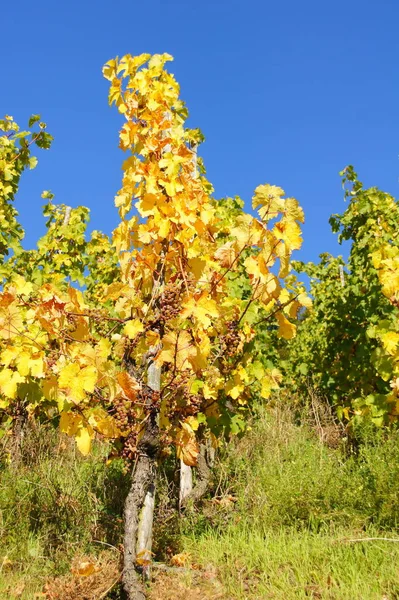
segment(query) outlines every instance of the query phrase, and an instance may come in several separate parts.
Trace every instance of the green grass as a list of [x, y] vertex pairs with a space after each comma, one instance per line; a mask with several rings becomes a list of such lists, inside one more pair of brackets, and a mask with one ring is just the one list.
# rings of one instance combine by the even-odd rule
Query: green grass
[[[297, 425], [289, 409], [275, 408], [271, 410], [259, 409], [251, 432], [221, 453], [210, 498], [199, 509], [188, 510], [180, 521], [169, 495], [176, 490], [171, 467], [169, 484], [165, 473], [159, 487], [155, 551], [158, 559], [180, 551], [190, 553], [194, 562], [204, 567], [205, 573], [216, 573], [224, 591], [223, 600], [243, 600], [320, 598], [328, 600], [399, 600], [399, 543], [381, 540], [349, 542], [364, 537], [399, 539], [399, 432], [358, 431], [356, 448], [344, 444], [334, 450], [321, 443], [311, 427]], [[120, 462], [107, 463], [107, 445], [95, 445], [93, 456], [83, 458], [76, 452], [73, 441], [59, 436], [54, 430], [35, 426], [26, 433], [19, 462], [9, 461], [5, 452], [0, 460], [0, 598], [33, 600], [48, 578], [69, 573], [73, 557], [98, 553], [105, 548], [99, 542], [117, 546], [121, 541], [121, 516], [124, 496], [128, 483]], [[205, 575], [201, 587], [193, 570], [192, 598], [211, 598]], [[183, 598], [191, 600], [188, 587]]]
[[48, 576], [62, 575], [70, 571], [72, 558], [78, 554], [97, 554], [105, 548], [101, 543], [118, 544], [121, 540], [123, 500], [127, 484], [120, 462], [107, 464], [107, 445], [96, 445], [92, 456], [84, 458], [77, 452], [73, 440], [59, 434], [51, 428], [36, 425], [27, 429], [22, 447], [22, 454], [18, 462], [9, 460], [7, 452], [3, 453], [0, 474], [0, 598], [13, 597], [10, 590], [17, 589], [19, 582], [24, 581], [25, 588], [21, 598], [34, 598], [34, 593], [40, 592]]
[[323, 445], [308, 428], [295, 426], [288, 412], [275, 411], [272, 415], [260, 410], [252, 434], [229, 450], [219, 466], [218, 486], [222, 493], [218, 503], [208, 502], [202, 514], [188, 515], [183, 526], [183, 547], [202, 565], [212, 564], [217, 567], [228, 598], [241, 599], [281, 598], [290, 599], [303, 598], [393, 600], [399, 598], [399, 543], [378, 540], [350, 543], [346, 540], [364, 537], [399, 537], [396, 533], [399, 517], [399, 476], [398, 435], [394, 433], [384, 439], [381, 434], [365, 439], [357, 452], [348, 454], [348, 449], [332, 450]]
[[220, 580], [226, 591], [226, 597], [237, 599], [299, 599], [312, 597], [335, 600], [382, 600], [384, 596], [390, 600], [399, 598], [399, 544], [384, 542], [369, 542], [350, 544], [338, 541], [352, 532], [347, 530], [331, 535], [283, 529], [260, 534], [255, 521], [251, 528], [241, 525], [229, 526], [223, 534], [210, 530], [198, 537], [186, 538], [185, 547], [204, 565], [211, 564], [217, 567]]

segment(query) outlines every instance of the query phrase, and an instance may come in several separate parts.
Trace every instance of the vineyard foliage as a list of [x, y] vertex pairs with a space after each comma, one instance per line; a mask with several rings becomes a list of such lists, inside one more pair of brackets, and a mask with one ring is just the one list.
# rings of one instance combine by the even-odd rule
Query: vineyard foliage
[[333, 231], [339, 234], [339, 241], [347, 240], [351, 242], [348, 261], [323, 253], [319, 265], [296, 263], [294, 267], [310, 276], [310, 290], [314, 300], [313, 310], [304, 314], [299, 326], [299, 334], [290, 346], [285, 366], [292, 385], [304, 393], [311, 387], [316, 388], [336, 406], [339, 416], [347, 420], [355, 421], [371, 418], [376, 425], [383, 425], [396, 421], [399, 415], [398, 389], [399, 329], [398, 315], [399, 299], [399, 242], [398, 238], [399, 208], [395, 198], [375, 188], [365, 189], [351, 166], [341, 173], [348, 205], [343, 215], [333, 215], [330, 220]]
[[[21, 174], [38, 161], [30, 154], [34, 144], [47, 150], [52, 139], [37, 115], [30, 118], [29, 127], [38, 126], [38, 132], [21, 132], [10, 116], [1, 122], [0, 155], [1, 248], [0, 341], [0, 403], [2, 432], [11, 431], [16, 419], [32, 417], [59, 422], [60, 430], [76, 438], [78, 449], [86, 455], [96, 434], [113, 441], [114, 453], [132, 462], [147, 421], [157, 416], [160, 427], [161, 454], [166, 455], [173, 449], [187, 465], [196, 465], [200, 436], [210, 436], [216, 445], [218, 437], [245, 429], [245, 412], [254, 394], [267, 398], [282, 380], [279, 369], [267, 369], [250, 349], [260, 323], [275, 323], [278, 335], [290, 340], [295, 335], [295, 320], [300, 309], [311, 305], [304, 288], [294, 284], [289, 276], [291, 253], [300, 248], [303, 212], [295, 198], [285, 198], [282, 188], [265, 184], [257, 187], [252, 200], [257, 217], [245, 213], [240, 199], [215, 201], [201, 160], [197, 158], [197, 147], [202, 140], [201, 132], [185, 128], [188, 111], [179, 96], [179, 87], [173, 76], [163, 68], [170, 55], [144, 55], [112, 60], [102, 70], [110, 84], [109, 101], [125, 119], [118, 142], [125, 154], [122, 185], [114, 200], [121, 219], [111, 237], [95, 231], [87, 242], [86, 231], [89, 209], [55, 205], [52, 192], [44, 192], [47, 231], [34, 250], [25, 250], [21, 243], [24, 233], [18, 222], [14, 202]], [[161, 370], [161, 391], [150, 389], [147, 378], [150, 363]]]

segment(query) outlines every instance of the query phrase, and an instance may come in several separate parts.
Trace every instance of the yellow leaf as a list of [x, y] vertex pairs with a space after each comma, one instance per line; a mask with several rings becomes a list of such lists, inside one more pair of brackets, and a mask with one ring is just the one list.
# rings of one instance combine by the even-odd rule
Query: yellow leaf
[[263, 221], [268, 221], [277, 217], [278, 214], [284, 210], [284, 201], [282, 197], [285, 193], [283, 189], [277, 186], [266, 184], [265, 185], [261, 185], [256, 188], [252, 201], [252, 205], [255, 210], [259, 206], [261, 206], [258, 212]]
[[43, 393], [46, 399], [53, 401], [57, 399], [58, 393], [58, 382], [56, 377], [54, 376], [48, 377], [50, 378], [44, 380], [42, 386]]
[[196, 355], [196, 350], [191, 337], [187, 331], [183, 330], [178, 332], [170, 331], [165, 335], [162, 341], [162, 349], [157, 359], [157, 363], [161, 366], [164, 362], [175, 364], [178, 369], [190, 367], [189, 359]]
[[302, 293], [298, 295], [297, 299], [301, 306], [305, 307], [309, 309], [312, 308], [313, 303], [311, 298], [306, 294], [304, 293]]
[[25, 377], [21, 376], [18, 372], [13, 371], [9, 368], [5, 368], [0, 371], [0, 390], [3, 395], [11, 399], [15, 399], [17, 392], [17, 387], [19, 383], [23, 383], [25, 381]]
[[170, 562], [173, 567], [174, 566], [179, 567], [183, 567], [189, 564], [190, 564], [191, 555], [188, 553], [180, 553], [175, 555], [170, 559]]
[[174, 61], [173, 56], [167, 53], [162, 53], [164, 54], [154, 54], [150, 59], [148, 64], [148, 68], [151, 69], [157, 69], [162, 68], [167, 61]]
[[231, 229], [231, 234], [236, 240], [241, 250], [245, 246], [250, 246], [258, 244], [264, 235], [264, 227], [254, 219], [251, 215], [246, 214], [244, 215], [240, 215], [237, 219], [237, 226]]
[[197, 431], [199, 427], [199, 423], [197, 418], [193, 416], [190, 416], [184, 421], [189, 424], [193, 431]]
[[77, 432], [83, 421], [82, 415], [69, 411], [65, 411], [61, 413], [59, 426], [61, 432], [65, 433], [70, 436], [74, 436]]
[[282, 337], [286, 339], [292, 339], [296, 334], [296, 328], [294, 324], [290, 323], [286, 317], [279, 311], [276, 316], [279, 326], [278, 330], [278, 334]]
[[293, 198], [287, 198], [285, 201], [285, 212], [287, 217], [293, 220], [297, 220], [304, 223], [304, 213], [297, 200]]
[[119, 429], [116, 424], [115, 420], [111, 416], [107, 416], [102, 419], [95, 421], [95, 429], [105, 437], [110, 439], [114, 439], [120, 437], [121, 433]]
[[80, 577], [86, 577], [91, 575], [97, 571], [98, 571], [98, 568], [94, 562], [90, 561], [83, 561], [73, 566], [72, 571], [73, 574]]
[[38, 355], [32, 355], [24, 350], [16, 356], [15, 362], [17, 369], [21, 376], [25, 377], [29, 375], [29, 374], [35, 377], [43, 377], [45, 373], [44, 372], [44, 362], [42, 356]]
[[28, 282], [20, 275], [14, 275], [12, 279], [12, 287], [15, 288], [17, 294], [20, 295], [30, 295], [33, 289], [33, 287], [32, 283]]
[[137, 553], [135, 561], [137, 565], [142, 566], [146, 566], [150, 565], [152, 561], [152, 556], [155, 554], [150, 551], [151, 550], [145, 549]]
[[159, 333], [151, 330], [147, 330], [145, 338], [146, 344], [150, 347], [157, 346], [160, 342], [160, 337]]
[[214, 300], [205, 296], [201, 296], [198, 300], [192, 297], [182, 305], [183, 310], [181, 314], [182, 318], [187, 318], [192, 317], [202, 325], [206, 329], [210, 327], [212, 323], [211, 317], [216, 318], [219, 316], [219, 312], [217, 304]]
[[294, 221], [287, 220], [285, 217], [280, 222], [276, 223], [273, 229], [273, 234], [279, 239], [283, 240], [287, 247], [290, 251], [301, 248], [302, 243], [301, 230], [298, 224]]
[[67, 364], [60, 372], [58, 382], [59, 387], [66, 390], [69, 398], [73, 401], [78, 402], [84, 400], [86, 396], [86, 392], [93, 393], [98, 374], [97, 369], [93, 366], [89, 366], [81, 368], [77, 362]]
[[396, 352], [399, 342], [399, 333], [391, 331], [390, 331], [380, 335], [381, 340], [385, 349], [389, 354], [394, 355], [396, 354]]
[[243, 370], [236, 370], [233, 372], [233, 376], [227, 383], [225, 389], [226, 394], [230, 396], [231, 398], [235, 399], [239, 398], [240, 394], [245, 390], [245, 384], [247, 380], [247, 374], [244, 368]]
[[116, 72], [117, 60], [113, 59], [112, 59], [104, 65], [102, 72], [103, 72], [103, 76], [110, 81], [112, 81], [116, 76]]
[[142, 322], [138, 319], [137, 318], [127, 322], [124, 327], [123, 331], [130, 339], [134, 339], [138, 334], [144, 331], [144, 326]]
[[183, 461], [187, 466], [197, 466], [197, 459], [199, 452], [199, 447], [195, 437], [195, 433], [191, 427], [187, 422], [181, 423], [181, 428], [176, 437], [176, 451], [177, 457]]
[[282, 380], [282, 376], [281, 372], [277, 369], [273, 369], [272, 371], [266, 372], [262, 380], [261, 391], [261, 396], [267, 400], [270, 396], [272, 390], [279, 388], [279, 384]]
[[4, 307], [0, 308], [0, 338], [11, 339], [15, 337], [22, 332], [23, 328], [23, 319], [21, 314], [21, 310], [16, 301]]
[[90, 433], [89, 429], [85, 427], [81, 427], [77, 432], [75, 437], [77, 446], [82, 455], [86, 456], [90, 453], [92, 435]]

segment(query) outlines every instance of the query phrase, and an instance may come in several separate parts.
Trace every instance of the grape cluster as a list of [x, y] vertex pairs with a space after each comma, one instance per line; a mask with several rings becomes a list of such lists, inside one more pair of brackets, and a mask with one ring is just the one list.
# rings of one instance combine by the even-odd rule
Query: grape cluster
[[234, 320], [226, 323], [227, 331], [220, 339], [221, 345], [221, 350], [222, 356], [226, 357], [233, 357], [236, 353], [236, 352], [241, 340], [238, 329], [238, 321]]
[[168, 321], [172, 319], [178, 315], [180, 311], [180, 300], [181, 290], [180, 286], [176, 285], [168, 284], [165, 288], [163, 292], [160, 300], [161, 318], [164, 321]]
[[195, 415], [200, 412], [203, 399], [201, 395], [191, 393], [188, 382], [191, 375], [188, 371], [182, 373], [180, 377], [174, 381], [172, 381], [168, 387], [170, 394], [168, 415], [172, 420], [175, 418], [179, 419]]
[[125, 435], [122, 439], [123, 446], [121, 451], [121, 455], [127, 466], [134, 460], [137, 450], [137, 432], [134, 427], [136, 423], [135, 407], [140, 406], [147, 414], [159, 410], [160, 400], [160, 392], [151, 390], [148, 386], [144, 386], [138, 391], [137, 398], [134, 402], [126, 398], [122, 397], [115, 398], [113, 406], [113, 416], [118, 427]]
[[133, 462], [136, 455], [137, 449], [137, 436], [136, 432], [130, 432], [128, 436], [124, 440], [123, 447], [121, 451], [121, 456], [127, 466]]
[[114, 401], [114, 412], [113, 416], [118, 427], [121, 431], [125, 431], [129, 430], [133, 422], [134, 417], [132, 407], [132, 402], [126, 399], [121, 397], [117, 397]]

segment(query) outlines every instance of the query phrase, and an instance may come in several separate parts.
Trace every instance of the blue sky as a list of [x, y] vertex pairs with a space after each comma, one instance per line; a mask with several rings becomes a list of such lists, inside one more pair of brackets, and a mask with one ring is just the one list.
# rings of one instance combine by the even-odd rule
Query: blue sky
[[304, 244], [296, 258], [315, 261], [320, 252], [342, 252], [328, 225], [329, 215], [345, 209], [338, 171], [351, 162], [366, 185], [376, 185], [397, 196], [399, 176], [399, 0], [302, 0], [245, 0], [203, 0], [144, 0], [121, 3], [87, 0], [60, 2], [22, 0], [2, 6], [2, 33], [0, 39], [2, 61], [0, 114], [12, 114], [24, 127], [31, 113], [41, 113], [56, 141], [49, 153], [40, 152], [37, 170], [25, 174], [16, 204], [27, 232], [26, 245], [30, 247], [44, 230], [41, 191], [51, 188], [58, 202], [91, 207], [91, 227], [110, 233], [119, 220], [112, 201], [120, 183], [123, 154], [118, 148], [119, 115], [107, 105], [107, 83], [101, 76], [102, 65], [115, 55], [163, 52], [170, 52], [176, 60], [170, 66], [180, 83], [182, 96], [190, 110], [190, 126], [202, 128], [207, 140], [201, 149], [217, 197], [239, 195], [249, 204], [254, 188], [263, 182], [278, 185], [297, 198], [305, 209]]

